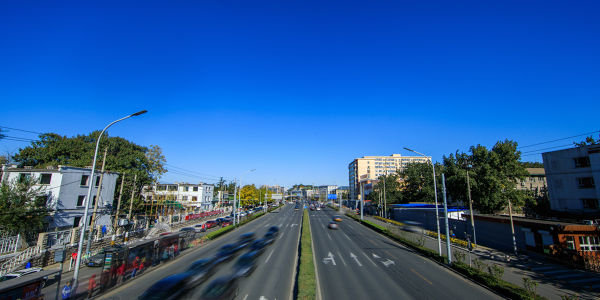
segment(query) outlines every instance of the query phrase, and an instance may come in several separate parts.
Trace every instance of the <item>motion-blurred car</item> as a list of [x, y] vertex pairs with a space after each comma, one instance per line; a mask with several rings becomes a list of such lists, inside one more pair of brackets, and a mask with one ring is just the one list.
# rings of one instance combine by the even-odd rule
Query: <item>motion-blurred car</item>
[[186, 272], [194, 273], [193, 274], [190, 279], [189, 286], [195, 286], [203, 282], [207, 279], [214, 274], [215, 266], [214, 259], [201, 259], [196, 261], [188, 268]]
[[256, 240], [250, 244], [249, 249], [249, 251], [255, 251], [259, 253], [260, 254], [263, 252], [268, 244], [267, 240], [263, 238], [264, 239], [260, 239]]
[[234, 276], [238, 277], [245, 276], [249, 276], [253, 272], [256, 267], [256, 261], [260, 253], [253, 251], [246, 253], [238, 258], [234, 266]]
[[[27, 275], [39, 272], [44, 270], [41, 268], [28, 268], [26, 269], [18, 270], [4, 275], [4, 276], [0, 277], [0, 282], [17, 278]], [[45, 285], [48, 278], [47, 276], [43, 278], [42, 287], [42, 289]]]
[[189, 284], [194, 273], [186, 272], [172, 275], [164, 278], [157, 282], [148, 289], [137, 299], [142, 300], [173, 300], [178, 299], [184, 295], [188, 292], [191, 286]]
[[238, 290], [237, 278], [233, 276], [225, 276], [216, 279], [209, 283], [207, 287], [203, 292], [200, 299], [209, 300], [233, 299], [237, 296]]
[[272, 233], [276, 236], [277, 235], [279, 231], [279, 227], [277, 226], [272, 226], [266, 231], [269, 232], [274, 232]]
[[333, 221], [330, 221], [328, 225], [328, 228], [331, 229], [338, 229], [338, 225], [337, 222]]
[[215, 264], [217, 264], [228, 261], [234, 257], [237, 250], [236, 249], [236, 245], [232, 244], [226, 244], [221, 247], [217, 253], [215, 257]]
[[335, 215], [332, 220], [337, 222], [341, 222], [342, 220], [341, 216], [337, 215]]

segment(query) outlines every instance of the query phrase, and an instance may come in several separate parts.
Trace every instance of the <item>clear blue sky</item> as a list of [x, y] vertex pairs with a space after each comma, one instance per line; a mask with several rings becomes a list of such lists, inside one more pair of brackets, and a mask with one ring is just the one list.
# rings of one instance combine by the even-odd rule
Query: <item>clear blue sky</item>
[[[491, 146], [499, 139], [511, 139], [527, 145], [598, 130], [600, 99], [600, 2], [596, 1], [409, 1], [215, 1], [72, 1], [3, 1], [0, 10], [0, 125], [43, 133], [48, 131], [70, 136], [100, 129], [117, 118], [142, 109], [150, 111], [146, 115], [117, 124], [108, 132], [142, 145], [158, 144], [164, 150], [170, 169], [181, 168], [194, 172], [193, 178], [171, 171], [162, 181], [211, 182], [214, 176], [237, 177], [249, 169], [257, 170], [244, 176], [244, 182], [263, 184], [348, 184], [347, 166], [354, 158], [368, 155], [411, 154], [401, 149], [406, 145], [440, 160], [443, 155], [477, 144]], [[1, 140], [0, 151], [13, 153], [28, 143]], [[35, 138], [33, 134], [10, 130], [8, 136]], [[525, 160], [540, 161], [541, 155], [528, 155]]]

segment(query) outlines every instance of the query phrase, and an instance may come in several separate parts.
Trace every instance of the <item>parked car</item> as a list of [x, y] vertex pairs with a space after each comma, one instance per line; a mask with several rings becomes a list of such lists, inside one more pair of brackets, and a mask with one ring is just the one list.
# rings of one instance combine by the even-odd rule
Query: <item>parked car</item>
[[225, 276], [216, 279], [209, 283], [207, 287], [203, 292], [200, 298], [206, 300], [229, 299], [234, 299], [237, 295], [238, 291], [238, 287], [237, 278], [233, 276]]
[[194, 273], [187, 272], [172, 275], [164, 278], [157, 282], [144, 292], [138, 299], [141, 300], [173, 300], [178, 299], [187, 293], [191, 287], [189, 284], [192, 277]]
[[105, 255], [104, 251], [100, 251], [100, 252], [88, 258], [86, 265], [89, 267], [101, 267], [104, 263], [104, 259]]
[[205, 225], [206, 229], [209, 229], [216, 226], [217, 225], [216, 221], [212, 220], [208, 220], [210, 221], [206, 221]]
[[256, 267], [256, 261], [259, 255], [259, 253], [255, 251], [250, 251], [239, 257], [234, 266], [234, 276], [238, 277], [250, 275]]
[[192, 227], [182, 227], [184, 228], [180, 228], [179, 231], [182, 232], [190, 231], [191, 233], [191, 231], [195, 232], [195, 229]]
[[206, 230], [205, 226], [203, 225], [205, 224], [198, 224], [194, 226], [194, 228], [196, 231], [197, 232], [205, 232]]
[[230, 219], [225, 219], [221, 224], [222, 227], [226, 227], [232, 225], [232, 220]]

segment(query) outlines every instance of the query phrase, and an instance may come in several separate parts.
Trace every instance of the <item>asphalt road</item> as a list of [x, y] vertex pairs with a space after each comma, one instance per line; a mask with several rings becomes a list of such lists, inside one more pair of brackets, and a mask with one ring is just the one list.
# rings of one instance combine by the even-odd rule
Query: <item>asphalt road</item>
[[327, 226], [337, 212], [325, 207], [324, 211], [309, 211], [317, 270], [317, 274], [321, 298], [326, 299], [503, 299], [490, 291], [469, 281], [432, 261], [384, 237], [344, 216], [338, 230], [330, 230]]
[[[226, 244], [235, 242], [242, 233], [255, 232], [258, 238], [263, 236], [269, 227], [275, 225], [280, 227], [280, 231], [276, 241], [267, 248], [257, 262], [257, 267], [251, 275], [238, 281], [238, 294], [237, 298], [246, 300], [257, 299], [291, 299], [293, 292], [294, 268], [297, 257], [295, 253], [298, 245], [301, 211], [294, 211], [294, 205], [286, 205], [281, 208], [249, 223], [205, 245], [193, 250], [179, 258], [147, 273], [135, 280], [103, 295], [98, 299], [135, 299], [156, 282], [163, 278], [186, 270], [190, 264], [199, 259], [209, 258], [215, 255], [220, 247]], [[205, 288], [212, 280], [218, 277], [231, 274], [238, 255], [235, 259], [227, 263], [219, 265], [217, 271], [213, 276], [186, 295], [184, 299], [198, 299]]]

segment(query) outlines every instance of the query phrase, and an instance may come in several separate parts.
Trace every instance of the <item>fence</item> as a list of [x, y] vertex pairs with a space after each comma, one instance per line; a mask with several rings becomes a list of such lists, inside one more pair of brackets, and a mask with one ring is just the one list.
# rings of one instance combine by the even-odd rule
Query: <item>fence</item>
[[71, 235], [73, 230], [69, 229], [69, 230], [50, 232], [47, 233], [47, 244], [46, 244], [48, 248], [59, 247], [65, 245], [70, 244], [71, 239]]
[[20, 240], [20, 235], [16, 235], [18, 236], [13, 236], [7, 237], [0, 239], [0, 254], [15, 253], [18, 249], [19, 242]]
[[14, 270], [19, 267], [22, 263], [28, 260], [36, 255], [41, 254], [42, 248], [36, 245], [32, 247], [28, 248], [4, 263], [0, 267], [0, 276], [6, 275], [5, 274]]

